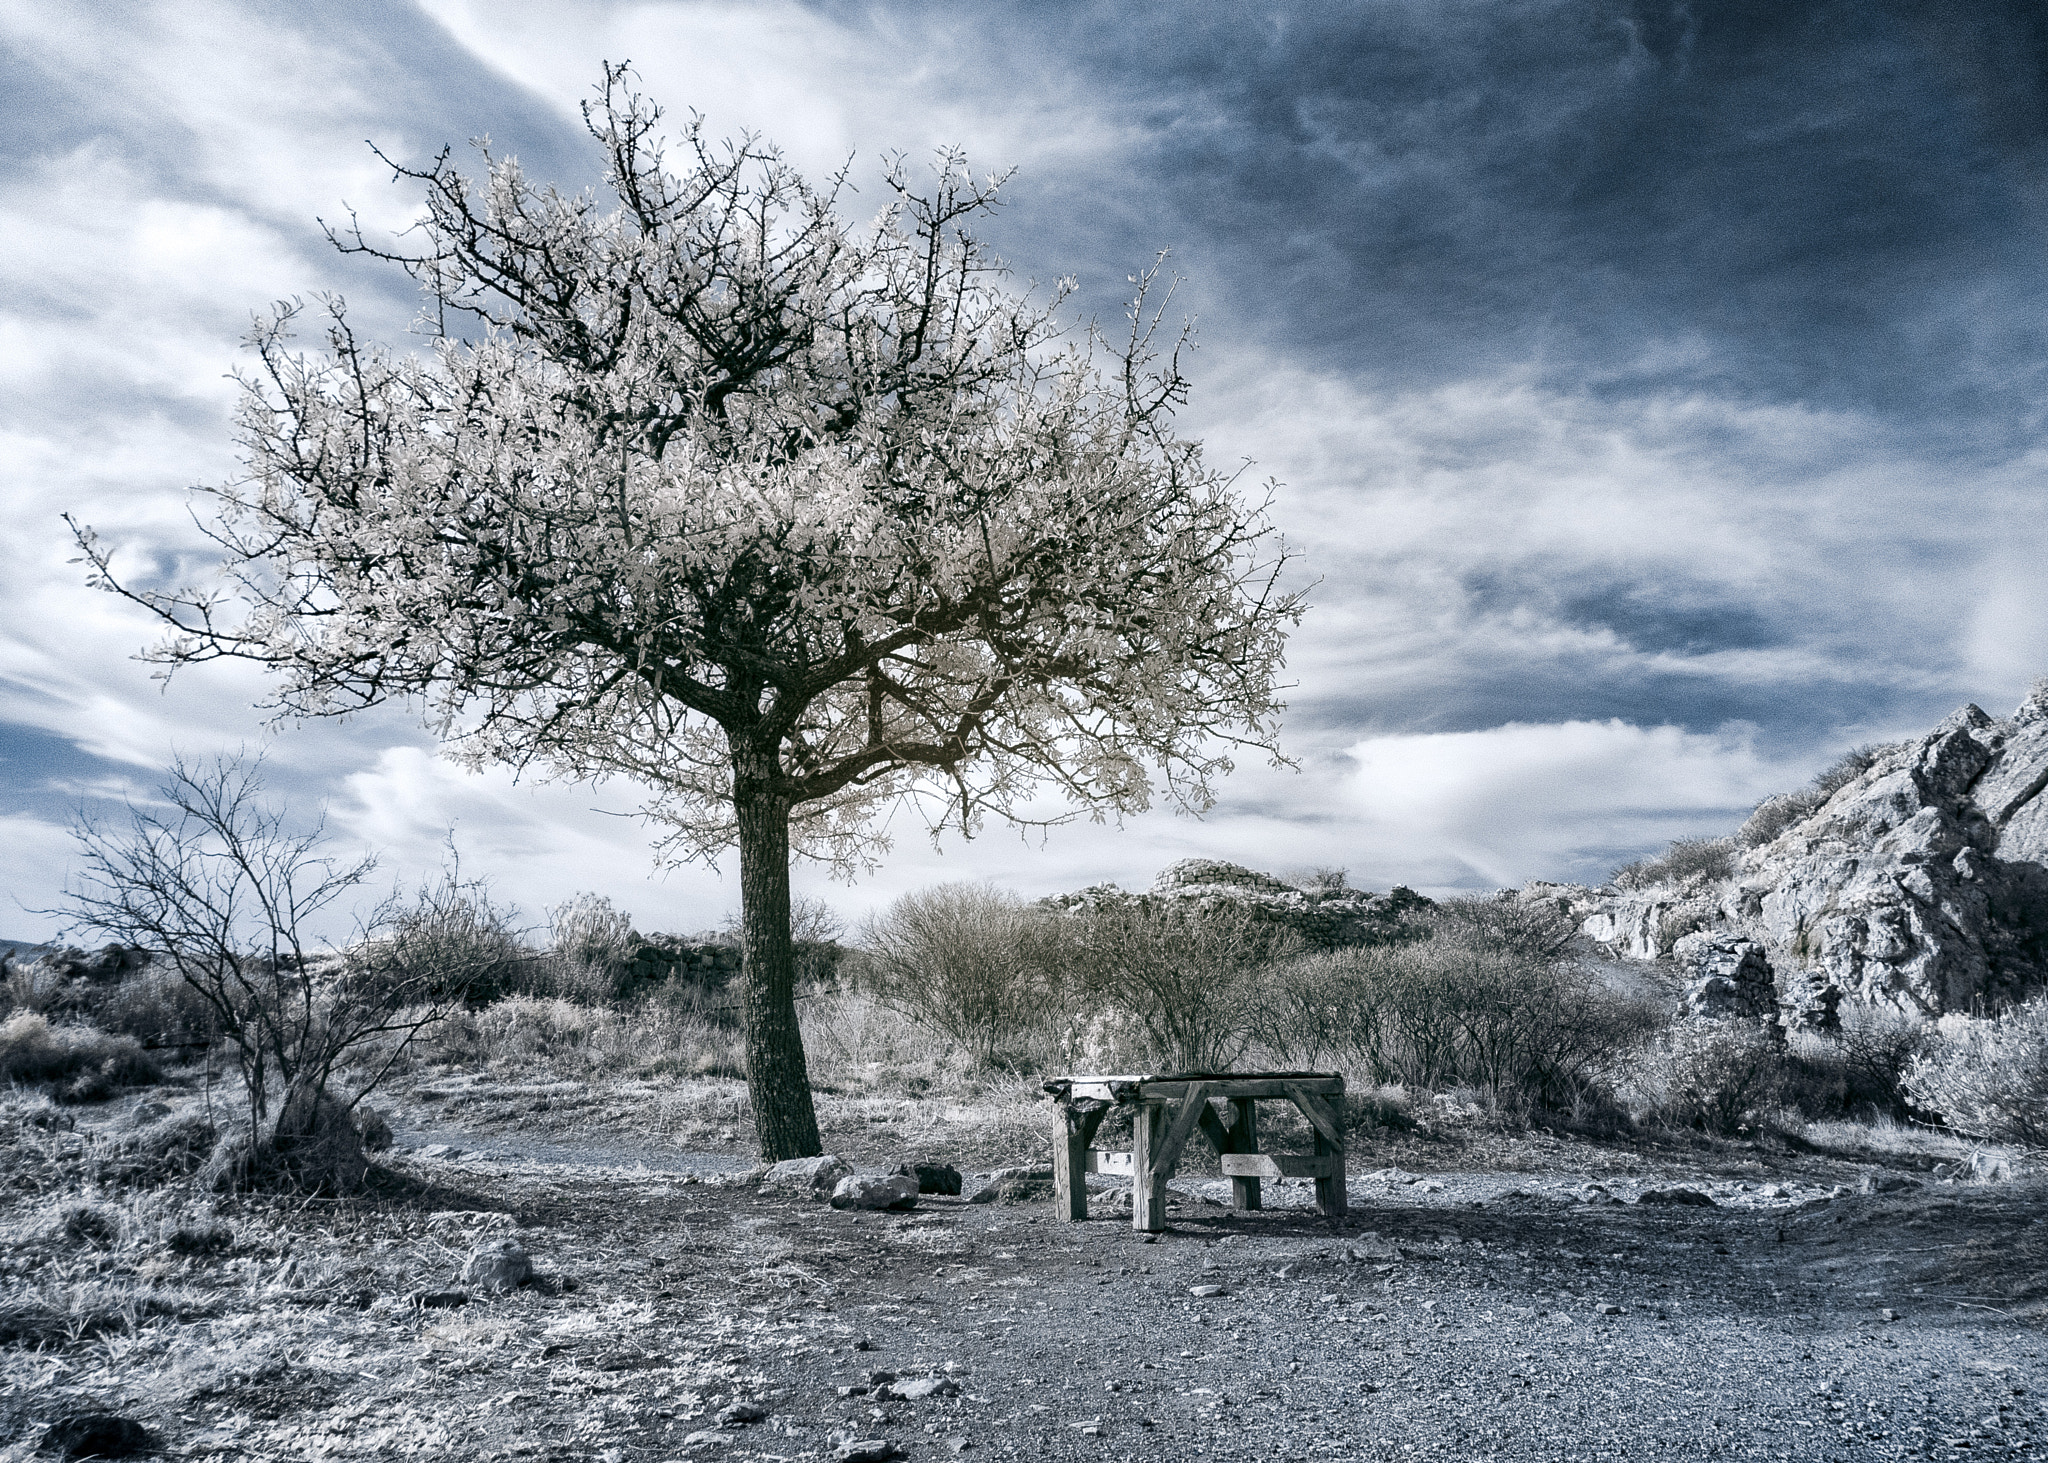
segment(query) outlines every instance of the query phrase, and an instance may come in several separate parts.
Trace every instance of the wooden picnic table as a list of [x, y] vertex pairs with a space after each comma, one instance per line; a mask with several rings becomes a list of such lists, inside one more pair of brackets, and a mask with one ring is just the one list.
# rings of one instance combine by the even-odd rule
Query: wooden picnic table
[[[1075, 1076], [1047, 1081], [1043, 1087], [1062, 1111], [1065, 1129], [1054, 1145], [1056, 1200], [1064, 1220], [1087, 1219], [1086, 1173], [1130, 1173], [1133, 1181], [1132, 1219], [1135, 1230], [1156, 1232], [1164, 1228], [1165, 1189], [1188, 1141], [1198, 1133], [1220, 1157], [1224, 1173], [1231, 1178], [1235, 1207], [1259, 1210], [1264, 1178], [1314, 1177], [1318, 1204], [1326, 1217], [1342, 1218], [1347, 1208], [1341, 1115], [1344, 1080], [1341, 1074], [1304, 1071]], [[1315, 1138], [1313, 1154], [1271, 1154], [1260, 1151], [1256, 1104], [1262, 1099], [1291, 1101], [1311, 1124]], [[1133, 1148], [1127, 1153], [1095, 1149], [1091, 1144], [1106, 1115], [1120, 1107], [1133, 1108]], [[1225, 1102], [1231, 1117], [1226, 1123], [1211, 1104]]]

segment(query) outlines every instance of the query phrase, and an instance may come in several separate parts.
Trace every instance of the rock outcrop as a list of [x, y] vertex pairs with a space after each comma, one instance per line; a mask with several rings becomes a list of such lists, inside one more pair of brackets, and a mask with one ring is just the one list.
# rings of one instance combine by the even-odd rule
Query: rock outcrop
[[1061, 912], [1077, 912], [1108, 902], [1139, 899], [1163, 902], [1235, 903], [1262, 920], [1287, 928], [1314, 946], [1325, 948], [1400, 940], [1412, 934], [1407, 925], [1416, 912], [1428, 908], [1432, 901], [1402, 886], [1382, 894], [1350, 888], [1338, 878], [1295, 884], [1223, 860], [1189, 859], [1176, 862], [1158, 875], [1149, 891], [1137, 896], [1109, 883], [1040, 901], [1043, 906]]
[[1737, 853], [1735, 874], [1728, 879], [1630, 889], [1531, 884], [1522, 897], [1557, 901], [1575, 915], [1586, 937], [1618, 959], [1673, 963], [1686, 987], [1686, 1004], [1738, 1012], [1758, 999], [1765, 979], [1788, 1018], [1825, 1026], [1846, 997], [1927, 1017], [2007, 1002], [2048, 983], [2048, 694], [2038, 692], [2009, 719], [1999, 720], [1970, 704], [1923, 737], [1881, 751], [1868, 768], [1766, 844]]

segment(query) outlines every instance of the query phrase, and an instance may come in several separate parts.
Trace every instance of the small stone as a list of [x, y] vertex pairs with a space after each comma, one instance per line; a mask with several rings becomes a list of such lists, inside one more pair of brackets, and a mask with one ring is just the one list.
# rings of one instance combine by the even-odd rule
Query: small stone
[[1098, 1423], [1091, 1422], [1081, 1425], [1080, 1431], [1084, 1436], [1097, 1437], [1103, 1435], [1103, 1427]]
[[943, 1441], [943, 1445], [951, 1451], [957, 1453], [967, 1451], [973, 1446], [970, 1440], [963, 1436], [948, 1436]]
[[130, 1419], [109, 1414], [82, 1414], [58, 1420], [43, 1433], [38, 1450], [57, 1454], [61, 1458], [122, 1458], [155, 1451], [155, 1439], [143, 1425]]
[[907, 1210], [915, 1207], [919, 1193], [918, 1181], [913, 1177], [900, 1174], [884, 1175], [850, 1175], [840, 1179], [831, 1192], [830, 1203], [835, 1210]]
[[415, 1156], [421, 1159], [436, 1161], [451, 1161], [461, 1157], [464, 1152], [462, 1148], [446, 1143], [427, 1144], [418, 1149]]
[[1603, 1303], [1594, 1307], [1597, 1313], [1604, 1316], [1617, 1316], [1623, 1314], [1623, 1308], [1617, 1304]]
[[961, 1391], [960, 1385], [951, 1379], [944, 1377], [925, 1377], [898, 1381], [891, 1385], [890, 1392], [895, 1398], [908, 1401], [921, 1400], [933, 1397], [950, 1397], [959, 1395]]
[[527, 1282], [532, 1277], [532, 1265], [529, 1257], [517, 1240], [506, 1238], [478, 1246], [467, 1258], [462, 1274], [463, 1282], [476, 1290], [489, 1294], [504, 1294]]
[[467, 1292], [460, 1290], [429, 1291], [414, 1292], [406, 1298], [411, 1306], [422, 1309], [450, 1309], [465, 1306], [469, 1299]]
[[839, 1444], [834, 1448], [832, 1456], [836, 1463], [886, 1463], [897, 1456], [896, 1444], [887, 1439], [870, 1438], [866, 1439], [850, 1439]]
[[717, 1420], [722, 1427], [741, 1426], [760, 1423], [770, 1415], [768, 1409], [758, 1403], [746, 1402], [734, 1402], [721, 1409], [717, 1414]]
[[867, 1396], [870, 1390], [869, 1385], [864, 1383], [840, 1386], [836, 1388], [837, 1395], [842, 1398], [850, 1398]]
[[956, 1168], [945, 1164], [920, 1164], [906, 1161], [895, 1172], [916, 1179], [919, 1193], [959, 1196], [963, 1188], [963, 1177]]
[[876, 1344], [870, 1337], [862, 1337], [853, 1342], [852, 1350], [863, 1352], [869, 1352], [878, 1349]]
[[695, 1431], [687, 1435], [684, 1439], [685, 1446], [705, 1446], [730, 1447], [738, 1440], [731, 1434], [708, 1429]]
[[1189, 1293], [1196, 1298], [1211, 1298], [1225, 1296], [1227, 1292], [1224, 1286], [1216, 1284], [1206, 1284], [1190, 1287]]
[[1158, 1234], [1150, 1232], [1140, 1234], [1139, 1239], [1142, 1244], [1156, 1244], [1159, 1238]]
[[786, 1160], [773, 1164], [761, 1175], [760, 1182], [763, 1187], [793, 1190], [817, 1196], [830, 1195], [840, 1181], [851, 1174], [852, 1168], [837, 1155], [827, 1154], [814, 1157]]
[[1880, 1319], [1887, 1323], [1899, 1321], [1901, 1317], [1897, 1311], [1891, 1308], [1880, 1309]]

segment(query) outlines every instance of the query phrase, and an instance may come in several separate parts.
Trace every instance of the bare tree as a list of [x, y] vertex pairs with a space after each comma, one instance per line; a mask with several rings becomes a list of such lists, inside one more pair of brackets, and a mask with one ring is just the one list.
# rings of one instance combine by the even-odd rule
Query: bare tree
[[[431, 946], [435, 892], [430, 886], [417, 908], [387, 900], [367, 922], [372, 937], [343, 955], [312, 943], [311, 925], [342, 916], [336, 905], [360, 892], [376, 861], [343, 862], [326, 853], [322, 827], [295, 833], [281, 813], [262, 804], [259, 769], [224, 758], [207, 765], [175, 764], [157, 805], [130, 807], [124, 822], [81, 817], [75, 828], [82, 864], [69, 883], [63, 908], [73, 930], [93, 932], [151, 953], [203, 999], [238, 1066], [259, 1161], [276, 1158], [296, 1171], [295, 1151], [319, 1149], [415, 1035], [461, 1002], [466, 972], [446, 938]], [[346, 1097], [330, 1092], [338, 1068], [381, 1052], [377, 1067]], [[450, 879], [441, 902], [460, 901], [461, 887]]]
[[232, 592], [159, 594], [120, 586], [89, 529], [79, 538], [102, 583], [153, 609], [174, 628], [157, 654], [172, 665], [244, 656], [275, 670], [286, 715], [335, 715], [393, 698], [420, 698], [456, 755], [579, 779], [623, 775], [644, 784], [669, 857], [709, 857], [738, 844], [743, 915], [747, 1068], [764, 1157], [820, 1150], [793, 999], [788, 867], [792, 851], [857, 865], [881, 845], [875, 814], [909, 794], [933, 825], [975, 830], [989, 814], [1026, 822], [1048, 785], [1098, 815], [1146, 808], [1157, 776], [1183, 806], [1204, 807], [1235, 746], [1273, 747], [1284, 631], [1300, 614], [1264, 515], [1170, 423], [1187, 390], [1178, 341], [1154, 348], [1162, 311], [1144, 274], [1120, 339], [1061, 324], [1069, 284], [1033, 303], [967, 227], [995, 206], [1000, 179], [975, 180], [959, 153], [942, 153], [924, 193], [892, 162], [885, 207], [864, 227], [838, 216], [844, 174], [814, 188], [758, 140], [713, 145], [693, 121], [671, 168], [653, 107], [612, 67], [587, 115], [617, 206], [536, 186], [505, 159], [477, 186], [441, 157], [395, 173], [427, 194], [416, 253], [338, 233], [340, 246], [403, 266], [424, 288], [426, 349], [398, 354], [360, 340], [332, 300], [324, 355], [292, 353], [293, 304], [260, 327], [239, 417], [248, 475], [206, 491]]

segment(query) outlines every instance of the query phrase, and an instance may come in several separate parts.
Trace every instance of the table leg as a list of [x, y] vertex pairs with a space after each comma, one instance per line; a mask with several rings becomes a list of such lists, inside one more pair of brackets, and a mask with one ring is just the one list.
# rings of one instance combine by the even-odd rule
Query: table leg
[[[1336, 1159], [1331, 1176], [1316, 1179], [1317, 1202], [1325, 1217], [1335, 1220], [1344, 1218], [1348, 1212], [1348, 1192], [1344, 1166], [1345, 1150], [1342, 1142], [1326, 1136], [1320, 1125], [1316, 1125], [1315, 1151], [1318, 1156], [1332, 1156]], [[1326, 1100], [1319, 1101], [1332, 1126], [1341, 1135], [1341, 1109]]]
[[1087, 1151], [1107, 1112], [1107, 1104], [1064, 1106], [1062, 1131], [1053, 1142], [1053, 1163], [1056, 1197], [1056, 1210], [1061, 1220], [1085, 1221], [1087, 1217], [1086, 1166]]
[[1171, 1171], [1155, 1164], [1164, 1146], [1171, 1113], [1165, 1103], [1147, 1102], [1139, 1105], [1133, 1117], [1133, 1229], [1143, 1232], [1159, 1232], [1165, 1228], [1166, 1183]]
[[[1230, 1130], [1232, 1153], [1251, 1154], [1259, 1152], [1255, 1098], [1232, 1098], [1233, 1119]], [[1262, 1181], [1255, 1177], [1239, 1177], [1232, 1180], [1234, 1207], [1244, 1210], [1260, 1210], [1262, 1206]]]

